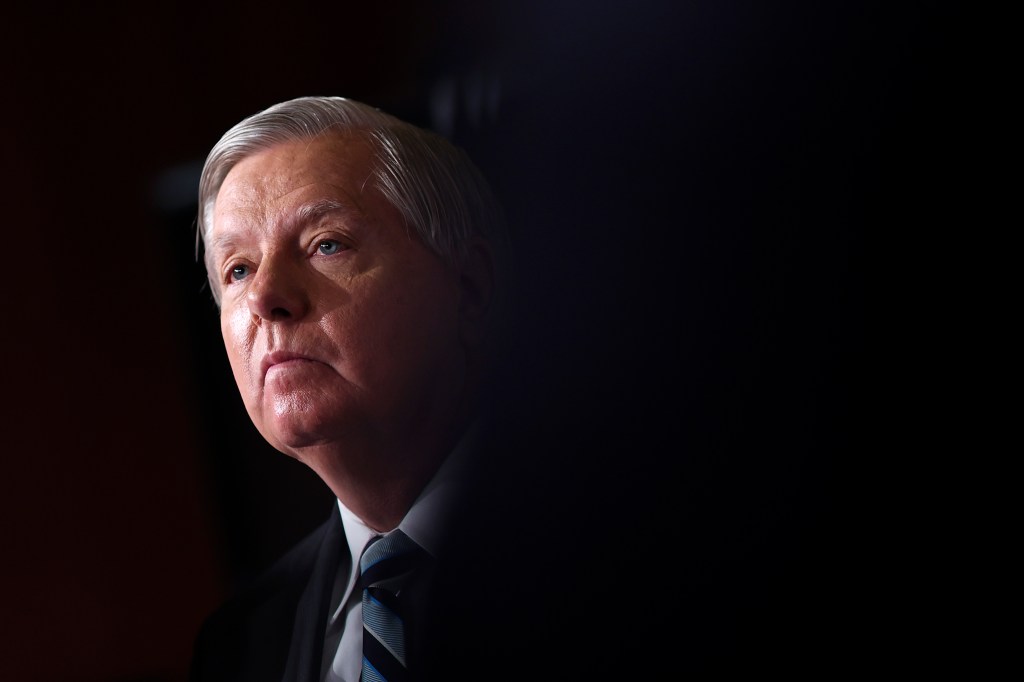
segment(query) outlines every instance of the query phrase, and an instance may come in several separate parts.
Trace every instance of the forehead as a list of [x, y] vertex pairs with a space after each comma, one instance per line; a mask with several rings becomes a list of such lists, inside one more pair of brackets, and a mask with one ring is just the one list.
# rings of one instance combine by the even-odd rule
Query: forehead
[[284, 142], [255, 153], [239, 161], [227, 175], [217, 194], [214, 209], [213, 231], [228, 227], [239, 220], [255, 219], [261, 222], [268, 217], [267, 212], [286, 211], [312, 199], [330, 198], [341, 201], [358, 210], [372, 189], [372, 183], [368, 182], [373, 171], [373, 150], [369, 142], [361, 136], [347, 133], [321, 136], [313, 139]]

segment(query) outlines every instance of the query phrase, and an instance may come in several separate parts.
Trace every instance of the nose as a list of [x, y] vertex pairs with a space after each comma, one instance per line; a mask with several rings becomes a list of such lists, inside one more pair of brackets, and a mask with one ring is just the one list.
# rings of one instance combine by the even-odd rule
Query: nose
[[263, 259], [255, 273], [251, 275], [253, 279], [247, 291], [247, 300], [249, 308], [254, 317], [260, 320], [280, 322], [301, 319], [309, 312], [309, 295], [300, 268], [293, 264], [288, 264], [287, 259], [269, 255]]

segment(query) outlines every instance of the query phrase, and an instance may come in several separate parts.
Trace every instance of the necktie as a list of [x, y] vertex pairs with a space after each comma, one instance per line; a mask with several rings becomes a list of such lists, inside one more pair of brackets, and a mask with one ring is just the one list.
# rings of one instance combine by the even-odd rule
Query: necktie
[[402, 585], [415, 568], [417, 561], [426, 553], [399, 529], [386, 535], [371, 539], [360, 560], [360, 584], [362, 588], [363, 640], [362, 682], [399, 682], [409, 679], [406, 656], [406, 629], [400, 596]]

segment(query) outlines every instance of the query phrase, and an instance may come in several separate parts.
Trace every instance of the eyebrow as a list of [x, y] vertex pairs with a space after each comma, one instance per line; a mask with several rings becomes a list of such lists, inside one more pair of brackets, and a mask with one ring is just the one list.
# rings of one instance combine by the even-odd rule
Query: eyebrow
[[363, 219], [362, 212], [356, 208], [333, 199], [325, 199], [299, 206], [294, 216], [287, 221], [291, 225], [310, 223], [330, 213], [338, 213], [354, 221]]
[[[364, 218], [363, 213], [357, 208], [333, 199], [324, 199], [301, 205], [293, 215], [287, 218], [285, 222], [285, 228], [290, 230], [296, 227], [314, 222], [324, 216], [335, 213], [352, 222], [362, 222]], [[231, 233], [211, 236], [206, 251], [211, 254], [217, 254], [222, 251], [230, 251], [236, 242], [236, 236]]]

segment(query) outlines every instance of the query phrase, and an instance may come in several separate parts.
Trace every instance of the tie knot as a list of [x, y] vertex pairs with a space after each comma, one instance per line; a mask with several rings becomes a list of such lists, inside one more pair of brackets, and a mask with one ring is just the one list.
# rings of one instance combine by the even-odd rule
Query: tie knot
[[395, 530], [388, 534], [371, 539], [364, 550], [360, 562], [360, 587], [382, 586], [383, 583], [401, 582], [416, 566], [426, 553], [423, 549], [400, 530]]

